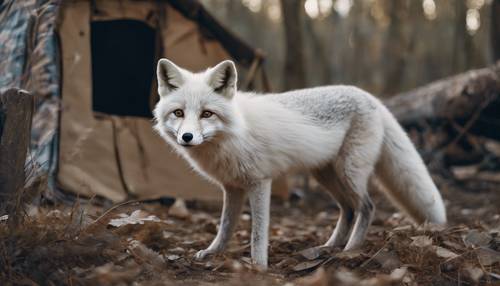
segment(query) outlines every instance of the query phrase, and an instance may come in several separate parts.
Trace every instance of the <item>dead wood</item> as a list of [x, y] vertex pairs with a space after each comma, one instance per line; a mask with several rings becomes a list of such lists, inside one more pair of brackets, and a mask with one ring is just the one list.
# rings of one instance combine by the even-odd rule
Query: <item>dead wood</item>
[[496, 131], [500, 125], [500, 101], [499, 97], [500, 91], [500, 61], [495, 65], [480, 69], [468, 71], [464, 73], [437, 81], [411, 91], [405, 92], [386, 100], [385, 103], [401, 123], [406, 126], [417, 125], [423, 121], [450, 121], [459, 122], [465, 132], [472, 131], [483, 136], [500, 139], [500, 132]]
[[[18, 192], [23, 187], [25, 178], [25, 164], [30, 138], [31, 121], [33, 108], [33, 96], [27, 92], [16, 89], [10, 89], [0, 95], [0, 211], [12, 214], [16, 208], [16, 199]], [[14, 219], [8, 220], [13, 222]]]

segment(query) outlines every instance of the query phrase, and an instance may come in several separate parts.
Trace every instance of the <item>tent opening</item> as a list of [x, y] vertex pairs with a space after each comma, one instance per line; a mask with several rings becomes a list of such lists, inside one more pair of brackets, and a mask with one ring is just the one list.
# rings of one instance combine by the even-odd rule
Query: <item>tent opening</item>
[[149, 105], [152, 81], [154, 77], [155, 65], [155, 30], [143, 22], [134, 20], [113, 20], [111, 21], [92, 21], [91, 26], [92, 79], [93, 110], [99, 112], [115, 115], [152, 118], [152, 114]]

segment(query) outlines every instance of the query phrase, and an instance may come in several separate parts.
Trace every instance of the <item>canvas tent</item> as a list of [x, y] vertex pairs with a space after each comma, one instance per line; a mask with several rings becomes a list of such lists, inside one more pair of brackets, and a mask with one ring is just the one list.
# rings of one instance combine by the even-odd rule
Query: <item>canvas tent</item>
[[151, 110], [157, 100], [154, 73], [157, 58], [166, 57], [189, 69], [200, 70], [229, 58], [236, 60], [244, 85], [253, 84], [256, 76], [261, 70], [262, 55], [222, 27], [197, 1], [189, 0], [152, 1], [124, 0], [63, 1], [49, 0], [42, 1], [32, 0], [20, 1], [8, 0], [0, 3], [0, 92], [11, 87], [20, 87], [34, 93], [37, 99], [32, 133], [31, 160], [37, 164], [38, 175], [47, 174], [50, 187], [88, 196], [98, 195], [116, 202], [132, 198], [145, 199], [167, 196], [213, 199], [220, 196], [214, 187], [189, 170], [188, 166], [152, 131]]

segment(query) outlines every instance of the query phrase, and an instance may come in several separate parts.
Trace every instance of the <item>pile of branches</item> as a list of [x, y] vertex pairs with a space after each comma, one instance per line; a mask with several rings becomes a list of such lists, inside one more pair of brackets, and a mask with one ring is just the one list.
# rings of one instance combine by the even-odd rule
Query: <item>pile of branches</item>
[[448, 78], [443, 79], [411, 91], [400, 94], [385, 101], [385, 103], [397, 118], [400, 123], [409, 131], [410, 135], [419, 148], [421, 153], [433, 172], [441, 174], [464, 184], [487, 185], [500, 184], [500, 60], [495, 65], [481, 69], [473, 70]]

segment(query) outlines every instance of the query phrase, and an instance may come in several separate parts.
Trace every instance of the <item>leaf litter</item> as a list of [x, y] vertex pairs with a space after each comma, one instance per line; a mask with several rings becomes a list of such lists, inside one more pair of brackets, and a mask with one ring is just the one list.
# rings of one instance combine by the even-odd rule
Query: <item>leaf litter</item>
[[318, 213], [310, 211], [315, 208], [314, 201], [306, 200], [290, 203], [274, 203], [272, 209], [272, 225], [270, 231], [269, 269], [266, 273], [251, 265], [250, 257], [250, 232], [251, 222], [248, 205], [242, 214], [239, 226], [226, 252], [200, 262], [193, 259], [195, 252], [208, 246], [216, 233], [220, 210], [209, 207], [181, 202], [168, 207], [156, 202], [124, 205], [107, 210], [98, 204], [52, 205], [38, 206], [36, 211], [29, 211], [21, 226], [11, 227], [4, 215], [0, 221], [0, 280], [7, 285], [269, 285], [300, 285], [313, 286], [336, 285], [461, 285], [498, 285], [500, 281], [500, 209], [491, 203], [500, 199], [500, 194], [494, 191], [478, 195], [457, 189], [442, 189], [447, 203], [450, 222], [446, 227], [429, 225], [415, 226], [403, 215], [396, 212], [379, 194], [373, 194], [378, 208], [374, 222], [369, 230], [363, 248], [342, 252], [340, 248], [316, 247], [325, 243], [332, 231], [339, 212], [333, 203]]
[[143, 224], [148, 221], [155, 222], [160, 222], [161, 220], [157, 217], [153, 215], [148, 215], [146, 211], [140, 210], [135, 210], [129, 215], [125, 214], [121, 214], [120, 213], [119, 218], [111, 219], [108, 224], [115, 227], [119, 227], [124, 225], [133, 224]]

